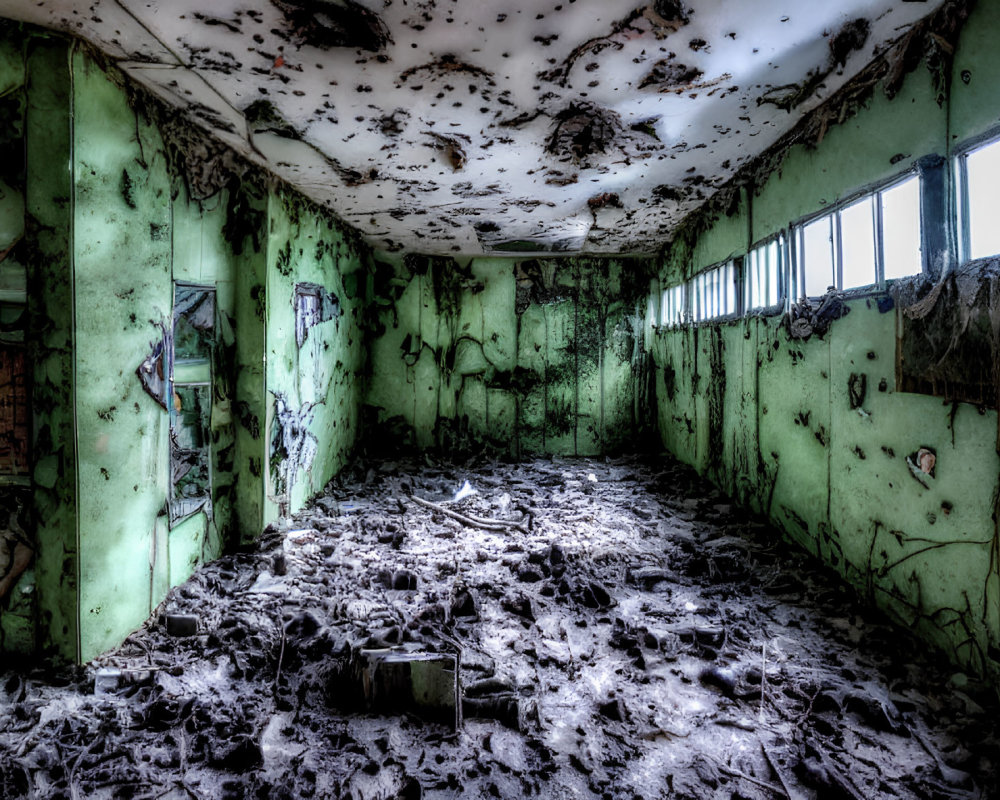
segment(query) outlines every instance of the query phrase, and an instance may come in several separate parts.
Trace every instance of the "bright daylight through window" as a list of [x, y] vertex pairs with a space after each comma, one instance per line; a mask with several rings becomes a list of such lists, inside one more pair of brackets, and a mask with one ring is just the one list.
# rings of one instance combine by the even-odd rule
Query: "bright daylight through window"
[[920, 178], [912, 176], [874, 192], [795, 228], [796, 260], [796, 275], [801, 294], [814, 297], [824, 294], [830, 286], [842, 290], [881, 285], [884, 281], [919, 273], [922, 268], [920, 214]]

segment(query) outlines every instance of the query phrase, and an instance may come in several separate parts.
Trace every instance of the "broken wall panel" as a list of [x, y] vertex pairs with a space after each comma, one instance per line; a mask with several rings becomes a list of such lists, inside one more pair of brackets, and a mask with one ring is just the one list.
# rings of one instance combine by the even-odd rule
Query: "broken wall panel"
[[235, 443], [233, 469], [238, 478], [235, 483], [233, 503], [237, 536], [241, 543], [247, 543], [257, 537], [264, 526], [264, 470], [268, 461], [265, 432], [266, 406], [265, 370], [262, 355], [265, 351], [266, 315], [266, 262], [265, 223], [267, 216], [267, 191], [262, 187], [246, 180], [242, 185], [229, 190], [226, 207], [226, 227], [222, 230], [240, 264], [234, 271], [233, 298], [235, 341], [232, 368], [235, 372], [234, 393], [230, 406], [235, 432]]
[[[363, 320], [365, 253], [328, 214], [284, 189], [273, 189], [269, 192], [266, 279], [266, 353], [267, 431], [265, 520], [300, 509], [346, 462], [353, 451], [360, 431], [364, 354], [361, 324]], [[318, 287], [321, 319], [309, 327], [298, 346], [297, 287], [305, 283]], [[329, 309], [323, 320], [323, 297]]]
[[413, 256], [390, 263], [383, 261], [375, 298], [377, 316], [371, 351], [372, 376], [366, 400], [376, 424], [394, 431], [411, 445], [459, 450], [487, 446], [516, 455], [523, 453], [594, 454], [622, 447], [644, 424], [636, 416], [637, 368], [646, 355], [634, 336], [648, 278], [643, 260], [551, 260], [475, 259], [461, 263], [448, 259]]
[[[78, 44], [4, 28], [0, 41], [0, 84], [25, 95], [26, 205], [23, 238], [13, 250], [1, 249], [0, 300], [11, 300], [11, 263], [27, 264], [27, 330], [22, 338], [30, 352], [33, 418], [30, 442], [32, 518], [38, 518], [37, 560], [20, 575], [0, 615], [0, 651], [6, 655], [42, 650], [65, 660], [88, 659], [117, 642], [146, 618], [170, 587], [186, 579], [198, 565], [219, 555], [225, 543], [254, 538], [278, 510], [264, 508], [264, 481], [268, 458], [264, 348], [268, 319], [294, 319], [293, 302], [268, 308], [266, 283], [268, 214], [280, 215], [272, 230], [294, 226], [295, 262], [274, 258], [274, 270], [329, 287], [328, 298], [348, 298], [350, 326], [328, 314], [311, 330], [313, 377], [325, 375], [315, 417], [321, 421], [314, 462], [294, 502], [320, 487], [344, 459], [347, 448], [335, 446], [342, 430], [356, 437], [362, 343], [358, 322], [366, 291], [361, 248], [347, 242], [330, 217], [286, 192], [269, 193], [258, 175], [197, 202], [190, 197], [184, 175], [174, 171], [177, 156], [162, 139], [148, 101], [132, 92], [121, 75], [96, 64]], [[173, 312], [185, 309], [183, 296], [175, 303], [174, 287], [187, 284], [208, 286], [215, 298], [211, 308], [191, 309], [198, 322], [187, 331], [192, 342], [201, 342], [205, 315], [214, 319], [208, 380], [198, 382], [200, 448], [210, 452], [208, 502], [184, 520], [167, 514], [171, 482], [169, 409], [176, 410], [172, 365], [192, 379], [189, 355], [205, 362], [206, 352], [185, 352], [183, 331], [173, 330]], [[298, 390], [301, 362], [275, 382]], [[8, 191], [16, 180], [6, 180], [17, 160], [5, 157], [0, 172]], [[334, 264], [345, 272], [336, 282], [328, 280]], [[14, 323], [7, 314], [0, 321], [5, 331]]]
[[[967, 669], [1000, 679], [1000, 579], [995, 508], [1000, 464], [996, 449], [996, 412], [906, 391], [896, 380], [895, 360], [901, 310], [874, 297], [849, 299], [850, 315], [834, 322], [823, 338], [790, 339], [781, 317], [751, 317], [739, 322], [655, 331], [649, 345], [657, 367], [657, 414], [664, 444], [684, 460], [699, 467], [741, 500], [764, 511], [790, 538], [823, 559], [870, 599]], [[909, 76], [892, 102], [877, 91], [853, 119], [831, 130], [813, 147], [795, 147], [786, 155], [780, 171], [767, 176], [749, 199], [747, 246], [870, 182], [893, 176], [924, 155], [948, 153], [953, 144], [982, 133], [996, 122], [983, 106], [985, 93], [1000, 77], [1000, 61], [989, 43], [1000, 21], [1000, 2], [979, 3], [960, 40], [951, 92], [939, 108], [931, 77], [920, 69]], [[694, 263], [693, 253], [720, 254], [731, 249], [732, 224], [707, 222], [697, 239], [678, 242], [661, 264], [661, 279], [669, 281], [708, 264]], [[724, 373], [725, 437], [717, 454], [711, 445], [707, 458], [701, 447], [712, 440], [712, 418], [704, 415], [720, 367]], [[704, 342], [715, 334], [725, 341], [721, 359], [698, 357], [692, 369], [689, 353], [705, 354]], [[933, 471], [928, 458], [918, 459], [918, 452], [934, 454]]]

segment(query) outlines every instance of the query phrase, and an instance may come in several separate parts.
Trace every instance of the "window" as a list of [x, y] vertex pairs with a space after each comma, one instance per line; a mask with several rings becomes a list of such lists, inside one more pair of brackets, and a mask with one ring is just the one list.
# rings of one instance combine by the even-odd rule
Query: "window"
[[883, 284], [884, 281], [920, 273], [922, 268], [920, 205], [920, 178], [913, 175], [847, 203], [826, 214], [794, 227], [796, 289], [800, 295], [814, 297], [822, 295], [831, 287], [843, 290]]
[[737, 312], [734, 262], [731, 261], [700, 273], [690, 280], [691, 294], [691, 311], [694, 322], [698, 322], [727, 316]]
[[745, 311], [749, 311], [775, 307], [781, 303], [784, 277], [785, 249], [785, 238], [783, 234], [771, 240], [760, 244], [751, 250], [744, 260], [743, 301]]
[[976, 259], [1000, 253], [1000, 227], [997, 223], [998, 202], [996, 188], [1000, 175], [1000, 140], [996, 140], [962, 154], [958, 159], [958, 183], [960, 190], [960, 227], [963, 260]]
[[663, 292], [661, 306], [661, 324], [665, 327], [675, 327], [680, 325], [684, 322], [685, 314], [685, 285], [681, 284], [670, 288]]
[[170, 367], [170, 400], [168, 407], [170, 418], [170, 457], [171, 470], [170, 521], [176, 522], [204, 508], [211, 509], [211, 458], [210, 433], [212, 398], [212, 361], [215, 342], [215, 290], [207, 287], [177, 284], [175, 288]]

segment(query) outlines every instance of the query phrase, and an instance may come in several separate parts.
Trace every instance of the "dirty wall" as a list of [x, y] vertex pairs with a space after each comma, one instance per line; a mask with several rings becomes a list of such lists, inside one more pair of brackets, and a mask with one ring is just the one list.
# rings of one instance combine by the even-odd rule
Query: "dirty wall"
[[[897, 352], [919, 350], [919, 342], [896, 342], [904, 333], [904, 303], [887, 301], [886, 294], [849, 299], [850, 314], [835, 322], [824, 338], [791, 339], [780, 316], [764, 316], [673, 330], [658, 329], [651, 335], [658, 424], [666, 448], [711, 477], [728, 492], [768, 515], [791, 539], [829, 563], [874, 602], [968, 668], [1000, 679], [1000, 577], [996, 505], [1000, 492], [996, 409], [903, 390], [897, 382]], [[900, 93], [890, 101], [877, 89], [858, 112], [807, 146], [795, 145], [768, 179], [740, 198], [729, 216], [719, 216], [695, 241], [680, 242], [663, 258], [660, 277], [663, 287], [727, 257], [746, 253], [748, 246], [865, 185], [896, 175], [925, 155], [949, 155], [953, 146], [996, 127], [996, 105], [990, 93], [1000, 77], [1000, 62], [990, 44], [1000, 29], [1000, 2], [980, 2], [961, 34], [948, 93], [940, 100], [930, 72], [921, 68], [908, 75]], [[934, 458], [930, 475], [919, 468], [930, 453]], [[982, 374], [982, 364], [968, 364], [969, 373]]]
[[455, 452], [486, 446], [514, 456], [533, 454], [594, 455], [630, 446], [644, 421], [639, 400], [644, 383], [646, 355], [642, 347], [642, 324], [650, 264], [640, 259], [509, 259], [477, 258], [464, 261], [410, 255], [396, 261], [379, 261], [373, 272], [371, 327], [370, 387], [366, 399], [371, 435], [390, 447], [395, 443]]
[[276, 516], [297, 510], [343, 465], [358, 438], [364, 358], [360, 321], [367, 288], [367, 251], [327, 214], [257, 171], [216, 155], [217, 145], [187, 147], [158, 104], [78, 43], [6, 22], [0, 30], [0, 113], [4, 118], [0, 172], [0, 381], [7, 415], [10, 351], [26, 352], [26, 405], [31, 442], [22, 455], [0, 442], [0, 649], [5, 658], [43, 653], [65, 660], [88, 659], [119, 641], [148, 617], [169, 590], [228, 546], [252, 540]]
[[351, 456], [359, 435], [365, 358], [362, 328], [367, 280], [365, 249], [319, 209], [288, 190], [272, 190], [269, 199], [266, 280], [266, 385], [267, 393], [266, 520], [298, 510], [329, 481]]

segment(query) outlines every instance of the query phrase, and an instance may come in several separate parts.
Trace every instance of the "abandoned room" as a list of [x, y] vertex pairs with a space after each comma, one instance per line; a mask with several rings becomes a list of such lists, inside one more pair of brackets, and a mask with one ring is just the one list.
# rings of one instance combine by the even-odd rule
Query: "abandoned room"
[[171, 0], [0, 0], [0, 799], [560, 798], [730, 800], [987, 800], [1000, 796], [1000, 73], [1000, 0], [840, 0], [830, 3], [700, 0]]

